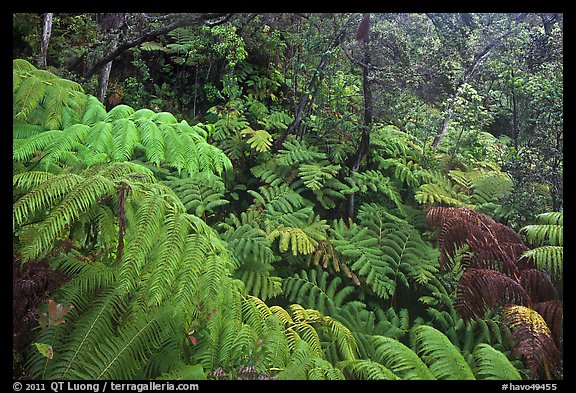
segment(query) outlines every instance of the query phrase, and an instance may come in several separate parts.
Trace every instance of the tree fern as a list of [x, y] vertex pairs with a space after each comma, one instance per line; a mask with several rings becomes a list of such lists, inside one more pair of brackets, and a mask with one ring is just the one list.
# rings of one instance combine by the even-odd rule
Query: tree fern
[[275, 260], [275, 256], [271, 244], [263, 231], [248, 224], [244, 224], [238, 223], [238, 227], [230, 227], [222, 234], [222, 238], [227, 242], [229, 248], [241, 264], [245, 262], [256, 260], [265, 264], [272, 264]]
[[503, 353], [486, 344], [479, 344], [475, 349], [473, 354], [475, 361], [475, 374], [478, 379], [503, 380], [522, 380], [521, 376], [517, 369], [513, 366]]
[[260, 187], [258, 192], [252, 190], [248, 190], [248, 193], [254, 197], [254, 205], [257, 207], [261, 206], [266, 210], [271, 210], [272, 212], [287, 213], [291, 212], [305, 205], [304, 199], [297, 193], [285, 185], [284, 186]]
[[[86, 177], [72, 176], [71, 178], [76, 180], [72, 187], [66, 189], [66, 195], [46, 219], [40, 224], [35, 235], [23, 249], [26, 258], [35, 258], [46, 252], [55, 239], [61, 238], [63, 230], [99, 201], [101, 197], [108, 196], [114, 192], [116, 176], [128, 175], [136, 167], [124, 164], [116, 164], [118, 172], [112, 171], [106, 167]], [[15, 203], [13, 208], [15, 224], [21, 224], [24, 217], [21, 212], [32, 212], [44, 206], [47, 197], [52, 196], [54, 191], [58, 192], [57, 188], [60, 183], [51, 177], [48, 184], [39, 186], [38, 191], [34, 190]], [[56, 198], [52, 203], [59, 202], [61, 198]], [[71, 177], [67, 174], [58, 176]], [[62, 182], [70, 184], [69, 180]]]
[[250, 126], [241, 132], [241, 136], [248, 136], [249, 138], [247, 142], [250, 146], [258, 152], [265, 152], [270, 151], [272, 144], [273, 137], [265, 130], [253, 130]]
[[279, 277], [271, 275], [272, 266], [257, 262], [250, 262], [242, 264], [234, 273], [234, 276], [240, 279], [244, 284], [248, 293], [251, 295], [256, 296], [264, 300], [275, 297], [282, 293], [282, 279]]
[[336, 314], [338, 309], [342, 306], [349, 295], [354, 291], [354, 287], [350, 286], [345, 286], [341, 289], [342, 279], [338, 277], [331, 277], [328, 272], [315, 269], [307, 271], [303, 270], [299, 274], [295, 274], [291, 277], [286, 278], [283, 282], [284, 292], [288, 300], [302, 305], [307, 308], [313, 308], [327, 315], [332, 315]]
[[522, 357], [530, 369], [533, 377], [537, 377], [539, 370], [543, 369], [546, 378], [550, 379], [557, 370], [559, 365], [560, 357], [558, 350], [553, 341], [550, 330], [541, 315], [533, 309], [519, 305], [512, 305], [505, 307], [503, 314], [503, 322], [510, 326], [513, 332], [512, 337], [516, 342], [513, 352], [514, 354]]
[[333, 179], [335, 174], [339, 172], [340, 166], [338, 165], [329, 165], [326, 160], [309, 164], [301, 164], [299, 167], [299, 175], [302, 179], [306, 187], [314, 191], [322, 189], [324, 187], [324, 183], [331, 179]]
[[529, 243], [537, 247], [530, 250], [527, 250], [521, 255], [522, 261], [528, 261], [538, 268], [550, 272], [556, 278], [562, 277], [563, 271], [563, 214], [560, 212], [551, 212], [537, 215], [538, 224], [524, 226], [520, 231], [520, 235], [524, 236]]
[[344, 379], [341, 371], [333, 367], [330, 363], [318, 356], [310, 350], [309, 346], [305, 341], [299, 340], [288, 364], [278, 375], [279, 379], [293, 380], [316, 379], [326, 379], [330, 380], [339, 379]]
[[368, 228], [362, 228], [353, 223], [348, 229], [341, 220], [335, 224], [333, 245], [334, 244], [336, 250], [350, 266], [351, 270], [356, 271], [360, 276], [365, 277], [367, 283], [378, 296], [386, 299], [393, 295], [396, 289], [396, 284], [394, 280], [394, 270], [381, 258], [384, 254], [380, 248], [378, 243], [378, 239], [373, 236]]
[[419, 172], [421, 170], [421, 166], [413, 161], [402, 158], [399, 159], [391, 158], [384, 159], [379, 156], [376, 156], [379, 168], [383, 171], [393, 168], [393, 178], [413, 189], [417, 188], [421, 183], [422, 179], [420, 179]]
[[475, 379], [472, 371], [459, 351], [449, 340], [446, 336], [434, 328], [426, 325], [419, 325], [412, 329], [410, 335], [410, 341], [415, 351], [428, 366], [431, 373], [437, 379], [455, 379], [462, 380]]
[[414, 197], [417, 202], [421, 204], [439, 204], [460, 207], [467, 207], [471, 206], [465, 195], [460, 194], [452, 188], [443, 187], [437, 184], [431, 183], [427, 183], [420, 186]]
[[[47, 168], [53, 164], [61, 164], [70, 154], [78, 156], [90, 165], [112, 161], [129, 161], [137, 154], [143, 154], [145, 159], [155, 165], [167, 165], [179, 170], [186, 169], [190, 174], [202, 171], [211, 171], [220, 174], [232, 168], [231, 162], [222, 151], [206, 142], [207, 135], [199, 125], [191, 127], [184, 121], [178, 123], [173, 115], [167, 112], [155, 113], [149, 110], [136, 111], [128, 105], [117, 105], [108, 112], [94, 97], [85, 94], [78, 85], [47, 72], [38, 70], [32, 75], [18, 75], [25, 79], [15, 93], [14, 119], [20, 124], [25, 123], [36, 124], [31, 114], [39, 111], [44, 117], [43, 127], [49, 131], [29, 135], [25, 140], [22, 134], [15, 128], [16, 136], [14, 156], [15, 161], [26, 161], [34, 154], [40, 154]], [[25, 81], [33, 81], [37, 85], [27, 86]], [[48, 98], [44, 98], [46, 88]]]
[[399, 378], [390, 370], [379, 363], [366, 359], [362, 359], [360, 360], [348, 360], [339, 362], [337, 365], [349, 379], [374, 380], [398, 380]]
[[170, 186], [181, 200], [187, 211], [200, 217], [204, 217], [209, 214], [214, 213], [218, 207], [229, 203], [224, 197], [225, 187], [221, 178], [209, 172], [202, 172], [193, 177], [178, 178], [173, 176], [168, 177], [165, 183]]
[[14, 97], [13, 106], [13, 118], [18, 121], [41, 124], [47, 129], [56, 129], [70, 125], [66, 120], [66, 110], [76, 112], [79, 118], [79, 113], [83, 111], [86, 101], [86, 97], [81, 86], [74, 82], [62, 79], [44, 70], [39, 70], [23, 59], [15, 59], [13, 63], [13, 73], [15, 82], [13, 92]]
[[278, 164], [282, 165], [291, 166], [305, 162], [318, 161], [326, 159], [326, 154], [321, 152], [316, 148], [312, 146], [308, 146], [306, 142], [302, 141], [295, 140], [284, 142], [283, 149], [279, 150]]
[[389, 200], [394, 203], [395, 206], [400, 206], [402, 203], [401, 198], [398, 191], [390, 179], [382, 174], [382, 172], [371, 170], [367, 170], [367, 171], [355, 173], [353, 177], [348, 177], [345, 179], [350, 188], [341, 192], [346, 195], [359, 192], [361, 193], [372, 192], [383, 195]]
[[436, 379], [428, 367], [416, 353], [407, 346], [396, 340], [388, 337], [378, 336], [372, 336], [370, 341], [374, 347], [375, 355], [374, 359], [384, 366], [389, 369], [401, 379], [412, 380], [416, 379], [429, 380]]
[[549, 213], [544, 213], [537, 216], [538, 224], [525, 226], [520, 229], [520, 234], [524, 236], [529, 243], [536, 246], [542, 246], [546, 245], [557, 246], [563, 246], [563, 214], [560, 212], [553, 212]]
[[178, 330], [175, 323], [178, 319], [173, 316], [173, 311], [167, 306], [162, 311], [156, 312], [149, 316], [145, 314], [135, 320], [123, 330], [121, 335], [106, 339], [102, 345], [96, 347], [91, 357], [85, 361], [86, 372], [76, 371], [76, 377], [96, 379], [131, 379], [139, 366], [146, 362], [147, 358], [146, 352], [159, 348], [168, 339], [175, 336]]

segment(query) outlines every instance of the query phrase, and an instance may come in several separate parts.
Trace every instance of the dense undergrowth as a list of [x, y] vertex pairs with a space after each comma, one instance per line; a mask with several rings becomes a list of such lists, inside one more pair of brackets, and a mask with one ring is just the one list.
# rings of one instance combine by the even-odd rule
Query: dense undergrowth
[[178, 120], [174, 114], [120, 104], [108, 109], [77, 84], [18, 60], [13, 61], [13, 160], [14, 378], [51, 379], [562, 379], [562, 366], [562, 212], [540, 213], [538, 221], [515, 230], [501, 223], [514, 182], [497, 162], [499, 143], [490, 133], [476, 131], [477, 145], [458, 157], [435, 148], [393, 125], [371, 124], [369, 151], [356, 171], [350, 166], [361, 131], [355, 129], [322, 137], [316, 132], [289, 136], [277, 150], [273, 145], [294, 120], [286, 111], [265, 109], [254, 94], [246, 98], [233, 111], [215, 107], [202, 123]]

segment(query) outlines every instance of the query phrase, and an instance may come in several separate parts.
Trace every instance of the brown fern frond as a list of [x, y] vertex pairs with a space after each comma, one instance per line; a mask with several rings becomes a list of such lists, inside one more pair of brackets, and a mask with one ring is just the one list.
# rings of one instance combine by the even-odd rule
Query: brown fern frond
[[563, 301], [559, 300], [551, 300], [549, 301], [541, 302], [534, 305], [534, 310], [538, 312], [543, 318], [546, 322], [550, 330], [555, 343], [557, 348], [561, 349], [562, 336], [563, 314]]
[[558, 300], [559, 296], [557, 291], [552, 282], [550, 275], [547, 273], [537, 269], [527, 269], [520, 271], [519, 277], [519, 283], [527, 292], [533, 304], [554, 300]]
[[[430, 227], [437, 227], [442, 228], [445, 222], [453, 218], [457, 218], [468, 221], [473, 220], [478, 220], [482, 215], [471, 209], [462, 207], [463, 208], [447, 207], [433, 207], [428, 211], [427, 216], [427, 222]], [[490, 219], [490, 218], [484, 215], [484, 219], [488, 219], [488, 224]]]
[[523, 289], [517, 281], [496, 270], [470, 268], [464, 271], [456, 288], [457, 296], [454, 306], [459, 315], [465, 320], [469, 320], [475, 316], [483, 316], [486, 308], [492, 308], [496, 306], [503, 306], [509, 304], [531, 305], [530, 299], [527, 292]]
[[429, 210], [427, 217], [428, 224], [433, 227], [440, 227], [439, 244], [439, 264], [441, 269], [448, 270], [452, 267], [457, 250], [468, 245], [468, 254], [460, 262], [464, 268], [488, 268], [498, 270], [512, 277], [516, 276], [519, 271], [515, 261], [528, 249], [514, 230], [502, 224], [496, 222], [490, 217], [467, 208], [457, 208], [437, 207]]
[[552, 379], [560, 364], [560, 354], [555, 344], [550, 330], [544, 318], [534, 309], [518, 305], [505, 306], [502, 321], [512, 329], [512, 339], [514, 340], [513, 355], [522, 357], [525, 363], [529, 368], [534, 379], [538, 376], [538, 371], [542, 368], [547, 379]]
[[440, 252], [439, 259], [439, 265], [442, 270], [450, 270], [453, 264], [454, 258], [458, 249], [462, 248], [467, 242], [469, 225], [467, 221], [456, 218], [451, 218], [446, 220], [442, 227], [439, 239], [439, 248]]

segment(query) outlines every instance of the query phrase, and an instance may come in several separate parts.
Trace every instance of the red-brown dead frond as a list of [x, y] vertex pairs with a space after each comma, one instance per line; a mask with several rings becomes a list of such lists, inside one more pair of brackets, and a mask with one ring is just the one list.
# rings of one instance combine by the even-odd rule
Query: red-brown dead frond
[[558, 300], [558, 293], [552, 282], [550, 275], [547, 273], [537, 269], [529, 269], [520, 271], [519, 278], [519, 283], [526, 291], [528, 293], [533, 304], [539, 303], [551, 300]]
[[521, 254], [528, 249], [514, 230], [502, 224], [495, 222], [492, 218], [467, 208], [436, 207], [429, 210], [427, 217], [428, 224], [433, 227], [440, 227], [439, 244], [439, 264], [441, 269], [448, 270], [452, 268], [456, 251], [466, 245], [470, 254], [465, 260], [463, 267], [486, 268], [496, 269], [513, 277], [519, 272], [516, 263]]
[[492, 219], [477, 212], [471, 209], [462, 207], [463, 208], [447, 207], [433, 207], [428, 211], [427, 216], [427, 222], [430, 227], [434, 227], [441, 228], [448, 219], [457, 218], [462, 220], [471, 221], [480, 219], [490, 221]]
[[454, 306], [459, 315], [466, 321], [476, 316], [483, 316], [486, 308], [492, 308], [496, 306], [503, 306], [508, 304], [531, 305], [530, 300], [526, 291], [521, 287], [517, 281], [500, 272], [494, 270], [470, 268], [463, 272], [456, 289], [457, 295]]
[[549, 301], [541, 302], [534, 305], [534, 310], [538, 312], [543, 318], [546, 322], [550, 330], [555, 343], [557, 348], [561, 348], [562, 335], [563, 315], [563, 301], [559, 300], [551, 300]]
[[503, 322], [508, 325], [512, 332], [512, 337], [514, 344], [512, 353], [516, 356], [522, 357], [525, 363], [530, 368], [533, 379], [538, 376], [538, 370], [542, 368], [547, 378], [551, 380], [560, 363], [560, 355], [552, 337], [551, 332], [545, 320], [538, 312], [533, 309], [519, 305], [509, 305], [504, 308], [503, 317]]

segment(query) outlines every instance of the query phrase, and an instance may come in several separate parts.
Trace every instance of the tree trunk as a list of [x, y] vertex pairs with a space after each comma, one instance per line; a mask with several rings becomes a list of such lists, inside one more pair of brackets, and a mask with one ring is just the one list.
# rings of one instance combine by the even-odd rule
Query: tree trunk
[[[363, 73], [362, 83], [364, 100], [364, 125], [358, 147], [357, 151], [352, 162], [351, 171], [351, 176], [354, 176], [360, 166], [361, 161], [368, 152], [370, 141], [370, 128], [372, 121], [373, 107], [372, 92], [370, 87], [369, 74], [369, 70], [371, 59], [369, 47], [369, 30], [367, 30], [363, 36], [363, 63], [362, 67]], [[351, 194], [348, 200], [347, 218], [353, 218], [355, 207], [355, 199], [354, 194]], [[362, 23], [370, 24], [370, 13], [365, 13], [362, 20]]]
[[98, 88], [98, 98], [100, 102], [105, 103], [106, 95], [108, 88], [112, 66], [112, 62], [109, 62], [102, 68], [99, 75]]
[[39, 68], [45, 69], [47, 66], [47, 52], [51, 36], [52, 26], [53, 13], [43, 13], [42, 30], [42, 34], [38, 64]]
[[[109, 13], [99, 22], [106, 34], [112, 35], [111, 36], [110, 44], [108, 48], [115, 48], [120, 40], [120, 28], [125, 24], [125, 15], [122, 13]], [[100, 102], [104, 103], [109, 84], [112, 67], [112, 60], [109, 60], [100, 70], [98, 84], [98, 98]], [[113, 50], [107, 49], [107, 55]]]
[[301, 96], [295, 117], [293, 121], [286, 130], [275, 142], [271, 151], [277, 151], [281, 149], [288, 135], [297, 131], [305, 115], [307, 107], [311, 105], [314, 95], [310, 93], [312, 91], [317, 92], [317, 85], [321, 79], [322, 72], [327, 63], [328, 53], [324, 53], [317, 67], [308, 87], [307, 91], [303, 92]]

